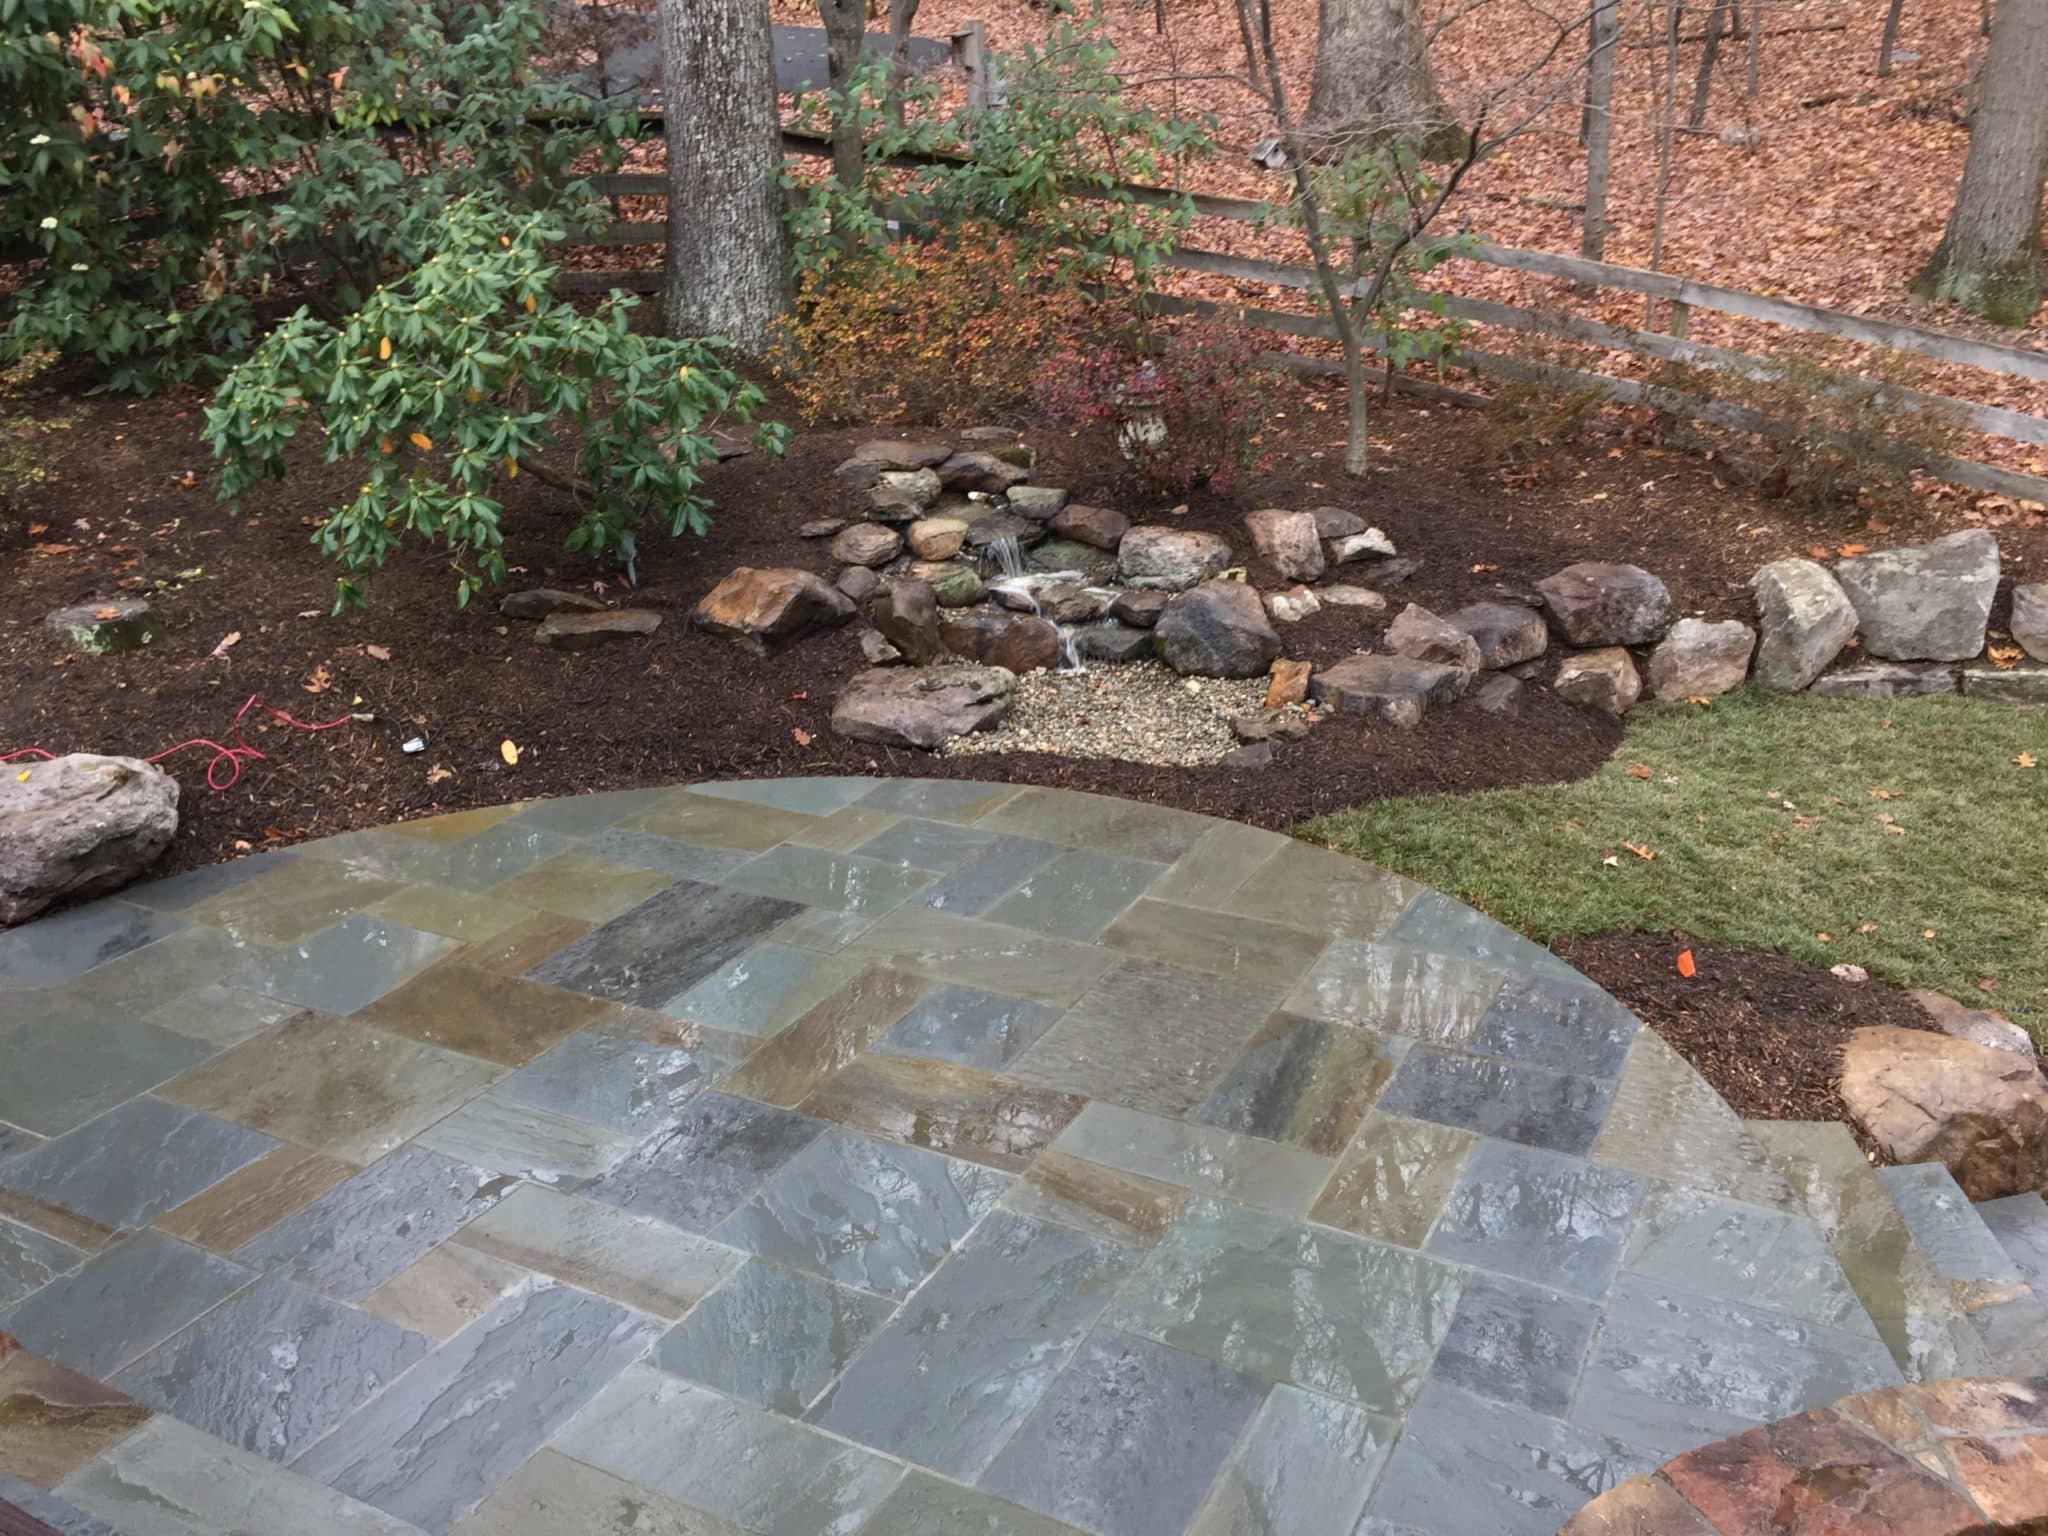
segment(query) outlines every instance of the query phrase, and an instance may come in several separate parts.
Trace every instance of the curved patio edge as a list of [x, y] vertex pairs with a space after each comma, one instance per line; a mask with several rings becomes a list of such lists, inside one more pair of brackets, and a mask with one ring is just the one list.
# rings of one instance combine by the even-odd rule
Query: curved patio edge
[[1791, 1532], [1883, 1532], [1890, 1536], [1963, 1536], [1967, 1533], [2037, 1533], [2048, 1529], [2048, 1377], [2029, 1381], [1957, 1378], [1869, 1391], [1690, 1451], [1601, 1495], [1564, 1526], [1560, 1536], [1784, 1536]]

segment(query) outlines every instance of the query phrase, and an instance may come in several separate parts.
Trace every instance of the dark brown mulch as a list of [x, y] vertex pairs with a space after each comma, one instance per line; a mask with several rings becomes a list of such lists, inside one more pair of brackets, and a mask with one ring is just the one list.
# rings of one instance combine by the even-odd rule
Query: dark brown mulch
[[[1877, 981], [1849, 982], [1776, 953], [1718, 946], [1670, 937], [1625, 934], [1561, 941], [1555, 951], [1627, 1005], [1694, 1066], [1743, 1117], [1752, 1119], [1847, 1120], [1838, 1089], [1839, 1052], [1850, 1032], [1867, 1027], [1933, 1028], [1927, 1013], [1904, 991]], [[1676, 958], [1687, 947], [1693, 951], [1697, 974], [1688, 980], [1677, 973]]]

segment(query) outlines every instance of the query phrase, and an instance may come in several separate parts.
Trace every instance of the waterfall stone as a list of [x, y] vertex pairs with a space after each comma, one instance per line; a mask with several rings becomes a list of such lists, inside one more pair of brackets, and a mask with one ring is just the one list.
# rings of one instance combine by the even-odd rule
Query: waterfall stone
[[929, 583], [941, 608], [962, 608], [981, 601], [988, 590], [979, 573], [965, 561], [916, 561], [907, 566], [905, 574], [911, 579]]
[[855, 448], [851, 462], [870, 463], [882, 470], [912, 471], [934, 467], [945, 462], [953, 453], [951, 446], [942, 442], [930, 440], [899, 440], [881, 439], [866, 441]]
[[1231, 565], [1232, 551], [1227, 542], [1216, 535], [1155, 525], [1132, 527], [1118, 545], [1118, 568], [1127, 585], [1170, 591], [1184, 591], [1223, 573]]
[[1111, 617], [1131, 626], [1148, 629], [1155, 625], [1171, 599], [1166, 592], [1138, 589], [1120, 589], [1110, 603], [1109, 613]]
[[869, 623], [913, 665], [925, 665], [939, 658], [945, 651], [938, 624], [938, 603], [931, 583], [907, 578], [884, 584], [867, 602], [865, 613]]
[[847, 564], [880, 567], [897, 557], [904, 545], [904, 537], [892, 529], [872, 523], [857, 523], [846, 528], [834, 538], [829, 552], [835, 560]]
[[1048, 526], [1053, 533], [1097, 549], [1115, 552], [1130, 527], [1129, 518], [1116, 510], [1071, 502], [1050, 518]]
[[1065, 489], [1019, 484], [1010, 489], [1006, 497], [1007, 506], [1015, 514], [1040, 522], [1049, 520], [1067, 505], [1069, 494]]
[[936, 475], [947, 490], [978, 491], [988, 494], [1005, 494], [1028, 479], [1028, 471], [990, 453], [967, 452], [953, 454], [936, 467]]
[[950, 664], [923, 668], [874, 668], [856, 675], [846, 685], [835, 704], [830, 723], [839, 734], [876, 745], [915, 747], [931, 750], [956, 737], [995, 727], [1009, 712], [1017, 679], [1003, 668], [970, 664]]
[[1183, 593], [1168, 604], [1155, 629], [1155, 646], [1162, 660], [1182, 675], [1249, 678], [1264, 675], [1282, 648], [1256, 592], [1243, 582], [1215, 580]]
[[945, 648], [961, 658], [1018, 673], [1057, 667], [1060, 657], [1060, 636], [1057, 627], [1047, 619], [989, 609], [948, 613], [939, 622], [939, 634]]
[[950, 515], [924, 519], [911, 523], [906, 531], [906, 540], [911, 550], [919, 559], [937, 561], [948, 560], [957, 555], [963, 546], [969, 525], [965, 520]]

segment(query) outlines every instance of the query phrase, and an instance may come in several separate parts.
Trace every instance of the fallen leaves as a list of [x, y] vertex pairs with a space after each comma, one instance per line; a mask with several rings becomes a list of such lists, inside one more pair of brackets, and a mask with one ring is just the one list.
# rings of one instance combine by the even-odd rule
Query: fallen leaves
[[325, 693], [332, 687], [333, 681], [330, 669], [323, 662], [302, 682], [301, 687], [307, 693], [317, 695]]
[[210, 653], [211, 657], [217, 659], [225, 659], [232, 647], [241, 641], [242, 635], [240, 631], [233, 631], [222, 637]]
[[2034, 769], [2038, 764], [2038, 760], [2033, 754], [2026, 752], [2021, 752], [2011, 760], [2014, 765], [2024, 769]]
[[426, 782], [431, 786], [436, 785], [454, 778], [454, 773], [443, 765], [432, 765], [426, 776]]
[[1988, 647], [1986, 654], [1994, 667], [2001, 670], [2010, 670], [2017, 666], [2024, 654], [2018, 646], [1993, 644]]
[[499, 750], [501, 758], [509, 766], [517, 766], [520, 760], [521, 748], [509, 738], [501, 741]]
[[1652, 777], [1652, 771], [1648, 765], [1640, 762], [1632, 761], [1627, 765], [1626, 772], [1630, 777], [1646, 781]]
[[812, 734], [801, 728], [792, 728], [791, 735], [797, 745], [807, 747], [812, 744], [814, 738]]
[[376, 661], [388, 663], [391, 659], [391, 651], [386, 647], [375, 643], [367, 644], [363, 647], [365, 654]]
[[1646, 845], [1627, 842], [1623, 842], [1622, 847], [1643, 861], [1654, 861], [1658, 856], [1657, 852]]

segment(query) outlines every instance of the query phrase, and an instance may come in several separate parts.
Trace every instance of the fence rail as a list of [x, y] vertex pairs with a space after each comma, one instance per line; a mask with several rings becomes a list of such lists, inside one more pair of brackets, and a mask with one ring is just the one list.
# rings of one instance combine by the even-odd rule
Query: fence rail
[[[1666, 273], [1482, 241], [1439, 245], [1458, 260], [1665, 300], [1674, 305], [1674, 333], [1668, 334], [1448, 292], [1440, 295], [1444, 314], [1475, 324], [1589, 344], [1611, 351], [1751, 378], [1768, 375], [1775, 366], [1768, 357], [1693, 341], [1683, 333], [1690, 311], [1702, 310], [1971, 368], [2009, 379], [2048, 383], [2048, 352], [1960, 336]], [[1641, 403], [1715, 425], [1769, 434], [1775, 425], [1753, 408], [1615, 374], [1579, 369], [1460, 347], [1450, 361], [1482, 377], [1535, 378], [1604, 390], [1620, 404]], [[2048, 447], [2048, 417], [1901, 386], [1887, 386], [1884, 399], [1909, 410], [1940, 410], [1986, 436], [2035, 447]], [[1295, 292], [1309, 292], [1319, 284], [1312, 266], [1181, 244], [1161, 263], [1169, 269]], [[1080, 188], [1079, 197], [1125, 196], [1151, 206], [1191, 207], [1196, 217], [1265, 226], [1278, 221], [1274, 205], [1244, 199], [1125, 183], [1111, 192]], [[1320, 314], [1159, 294], [1150, 305], [1162, 314], [1224, 314], [1279, 333], [1333, 341], [1335, 328]], [[1926, 467], [1953, 483], [2027, 500], [2048, 502], [2048, 479], [1968, 459], [1943, 458]], [[569, 292], [658, 290], [661, 274], [641, 269], [565, 272], [561, 286]], [[598, 191], [608, 196], [666, 198], [666, 179], [656, 173], [594, 177]], [[620, 221], [595, 243], [620, 247], [663, 243], [664, 225], [648, 221]], [[783, 149], [796, 157], [829, 157], [829, 139], [785, 129]], [[1286, 353], [1274, 357], [1303, 373], [1342, 371], [1331, 360]], [[1472, 393], [1396, 375], [1393, 385], [1410, 391], [1474, 399]], [[917, 167], [947, 163], [945, 156], [907, 156], [894, 163]]]

